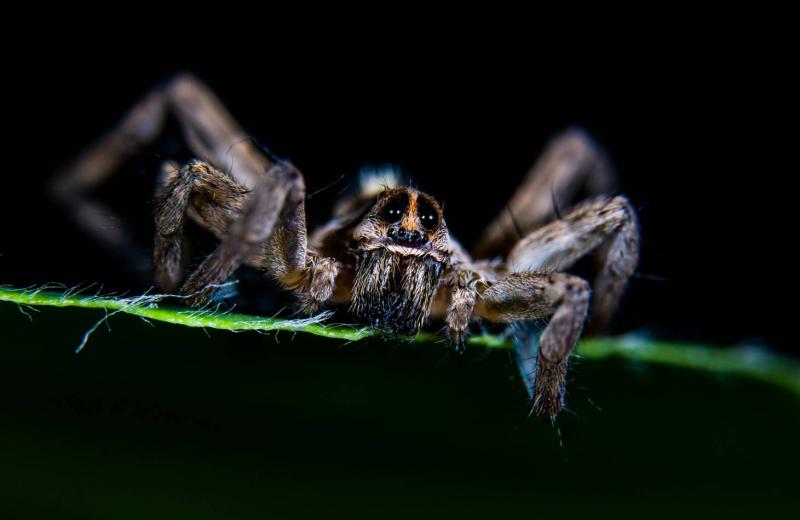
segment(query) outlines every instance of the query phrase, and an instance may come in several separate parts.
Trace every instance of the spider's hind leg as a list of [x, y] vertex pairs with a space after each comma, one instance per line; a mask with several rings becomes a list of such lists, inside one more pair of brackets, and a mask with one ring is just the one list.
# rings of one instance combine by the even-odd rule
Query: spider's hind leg
[[183, 73], [170, 78], [147, 93], [115, 126], [77, 157], [63, 167], [51, 181], [50, 190], [55, 200], [66, 208], [68, 212], [85, 231], [119, 256], [134, 259], [141, 270], [148, 270], [149, 263], [135, 243], [131, 232], [111, 207], [106, 206], [92, 196], [92, 191], [113, 176], [127, 160], [140, 154], [155, 142], [161, 134], [168, 115], [175, 116], [189, 148], [193, 155], [219, 167], [224, 167], [238, 183], [252, 189], [256, 187], [272, 163], [248, 138], [246, 134], [210, 89], [191, 74]]

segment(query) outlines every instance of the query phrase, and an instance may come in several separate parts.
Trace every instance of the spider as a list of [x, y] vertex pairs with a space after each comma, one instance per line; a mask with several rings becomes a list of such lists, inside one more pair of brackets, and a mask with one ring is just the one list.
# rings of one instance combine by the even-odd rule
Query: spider
[[[582, 131], [571, 129], [553, 139], [507, 205], [482, 234], [470, 255], [448, 231], [441, 204], [429, 194], [404, 184], [395, 171], [362, 176], [359, 189], [339, 200], [328, 223], [309, 235], [306, 224], [304, 179], [296, 166], [268, 155], [241, 129], [210, 89], [190, 74], [181, 74], [154, 88], [119, 123], [55, 178], [53, 193], [89, 232], [120, 250], [132, 242], [110, 213], [87, 195], [89, 190], [111, 175], [121, 164], [157, 138], [169, 113], [178, 120], [190, 150], [198, 157], [180, 168], [166, 163], [158, 177], [156, 192], [154, 262], [156, 285], [165, 292], [180, 291], [190, 306], [202, 306], [243, 263], [265, 272], [297, 297], [303, 311], [312, 314], [325, 306], [344, 304], [359, 321], [402, 335], [413, 335], [431, 318], [444, 319], [450, 342], [461, 351], [472, 319], [508, 324], [550, 318], [540, 335], [529, 390], [537, 416], [554, 419], [564, 405], [567, 361], [588, 317], [595, 332], [607, 324], [638, 261], [639, 235], [636, 215], [626, 197], [602, 195], [610, 190], [614, 176], [604, 152]], [[220, 238], [217, 248], [184, 280], [184, 227], [189, 218]], [[597, 256], [599, 268], [592, 289], [587, 281], [562, 271], [589, 253]], [[556, 209], [570, 203], [580, 191], [591, 196], [562, 215]]]

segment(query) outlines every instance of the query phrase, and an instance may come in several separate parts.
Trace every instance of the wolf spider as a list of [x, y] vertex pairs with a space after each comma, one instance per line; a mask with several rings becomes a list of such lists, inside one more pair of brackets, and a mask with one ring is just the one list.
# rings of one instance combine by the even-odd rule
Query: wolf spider
[[[54, 193], [90, 233], [119, 250], [131, 249], [132, 240], [114, 221], [113, 215], [86, 194], [123, 163], [157, 138], [169, 113], [178, 120], [190, 150], [199, 158], [179, 168], [166, 164], [159, 175], [156, 191], [154, 264], [156, 285], [164, 291], [180, 290], [191, 306], [203, 305], [242, 263], [264, 271], [297, 296], [304, 312], [313, 313], [325, 305], [348, 304], [356, 319], [404, 336], [416, 333], [429, 317], [444, 318], [451, 343], [462, 349], [470, 322], [476, 317], [503, 324], [550, 318], [540, 337], [531, 389], [535, 414], [553, 419], [563, 407], [568, 359], [588, 317], [594, 331], [606, 325], [637, 262], [639, 237], [636, 215], [626, 197], [599, 196], [609, 191], [613, 174], [603, 153], [584, 133], [572, 129], [553, 139], [505, 208], [486, 229], [469, 255], [448, 231], [440, 204], [430, 195], [389, 178], [383, 187], [372, 178], [362, 179], [360, 190], [338, 201], [328, 224], [307, 235], [304, 178], [292, 164], [268, 157], [237, 124], [213, 93], [195, 78], [184, 73], [155, 88], [124, 117], [122, 121], [55, 178]], [[219, 237], [219, 245], [184, 282], [183, 229], [188, 218]], [[581, 278], [561, 271], [591, 252], [600, 260], [593, 288]], [[567, 206], [580, 191], [594, 196], [560, 216], [556, 208]]]

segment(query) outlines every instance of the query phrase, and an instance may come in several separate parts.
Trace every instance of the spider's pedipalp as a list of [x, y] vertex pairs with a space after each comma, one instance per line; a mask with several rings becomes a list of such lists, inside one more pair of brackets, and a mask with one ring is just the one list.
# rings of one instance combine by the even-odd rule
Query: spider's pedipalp
[[449, 340], [458, 352], [462, 352], [465, 346], [468, 325], [472, 318], [477, 297], [476, 276], [472, 273], [465, 271], [461, 271], [451, 277], [451, 282], [454, 286], [450, 295], [450, 302], [447, 312], [446, 318]]

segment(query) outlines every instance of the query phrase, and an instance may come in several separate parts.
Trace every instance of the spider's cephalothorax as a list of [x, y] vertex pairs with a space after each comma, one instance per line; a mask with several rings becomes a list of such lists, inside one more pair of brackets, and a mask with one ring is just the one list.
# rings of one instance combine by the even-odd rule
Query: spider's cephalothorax
[[352, 291], [351, 310], [360, 319], [374, 326], [385, 328], [395, 333], [408, 335], [415, 334], [427, 319], [443, 270], [449, 266], [450, 252], [448, 233], [439, 204], [430, 196], [410, 188], [398, 188], [385, 191], [355, 230], [354, 239], [356, 246], [356, 267]]
[[[303, 311], [310, 314], [331, 305], [348, 305], [356, 319], [401, 334], [415, 334], [429, 317], [444, 320], [449, 341], [460, 351], [465, 344], [470, 324], [474, 319], [503, 324], [549, 320], [537, 341], [526, 341], [527, 331], [517, 345], [517, 361], [532, 398], [533, 410], [539, 417], [554, 418], [563, 407], [568, 359], [588, 317], [594, 331], [601, 330], [612, 314], [638, 261], [639, 233], [635, 211], [624, 196], [611, 197], [613, 173], [602, 149], [580, 130], [569, 130], [553, 139], [499, 215], [476, 239], [471, 255], [448, 232], [440, 206], [431, 196], [404, 185], [394, 169], [363, 178], [355, 193], [342, 198], [333, 208], [333, 219], [309, 235], [305, 215], [306, 192], [303, 177], [293, 165], [267, 156], [246, 134], [209, 89], [191, 75], [180, 75], [154, 90], [99, 142], [62, 172], [52, 191], [87, 230], [129, 258], [142, 252], [111, 213], [88, 196], [95, 186], [119, 169], [123, 161], [156, 140], [169, 112], [177, 118], [190, 149], [199, 158], [179, 168], [167, 162], [156, 182], [154, 263], [156, 283], [163, 292], [179, 291], [188, 305], [205, 305], [223, 283], [245, 264], [264, 272], [295, 293]], [[219, 237], [220, 244], [187, 278], [183, 228], [189, 219]], [[596, 256], [598, 268], [592, 284], [565, 271], [585, 255]], [[575, 205], [579, 192], [591, 197]]]

